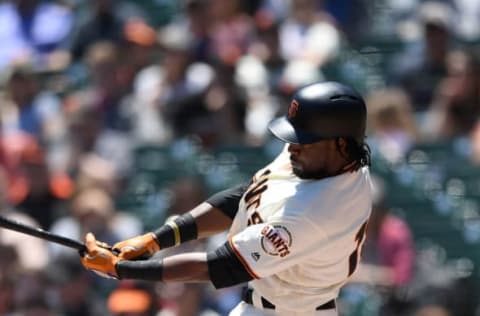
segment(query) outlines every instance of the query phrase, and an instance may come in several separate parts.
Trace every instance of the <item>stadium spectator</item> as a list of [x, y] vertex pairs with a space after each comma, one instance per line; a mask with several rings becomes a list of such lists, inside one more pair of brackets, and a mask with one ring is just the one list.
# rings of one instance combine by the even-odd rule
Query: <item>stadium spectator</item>
[[49, 163], [47, 154], [41, 144], [28, 134], [18, 133], [14, 135], [5, 136], [4, 147], [13, 168], [9, 176], [10, 183], [8, 187], [8, 193], [9, 201], [15, 208], [32, 217], [39, 223], [42, 228], [47, 229], [51, 224], [63, 203], [70, 195], [73, 189], [73, 184], [71, 178], [63, 172], [53, 170]]
[[[50, 229], [52, 232], [75, 239], [80, 239], [83, 234], [88, 231], [94, 231], [103, 236], [107, 242], [113, 242], [120, 237], [115, 235], [109, 225], [115, 215], [116, 211], [114, 207], [114, 202], [109, 194], [105, 191], [99, 188], [91, 187], [77, 193], [71, 199], [70, 204], [69, 213], [58, 218], [52, 225]], [[53, 257], [59, 257], [72, 255], [71, 249], [59, 246], [60, 245], [50, 244]]]
[[[0, 277], [0, 314], [5, 315], [11, 315], [14, 311], [14, 306], [13, 301], [15, 286], [14, 278], [12, 272], [6, 272], [10, 270], [5, 266], [3, 262], [0, 262], [0, 268], [2, 273]], [[15, 254], [12, 248], [8, 248], [2, 245], [0, 246], [3, 255], [2, 259], [6, 257], [10, 260], [15, 258]]]
[[367, 3], [361, 0], [323, 0], [325, 9], [327, 11], [332, 15], [337, 22], [339, 28], [345, 35], [348, 42], [355, 46], [357, 44], [362, 44], [363, 41], [371, 39], [372, 25], [374, 24], [372, 18], [373, 10], [369, 10]]
[[114, 42], [101, 41], [103, 42], [96, 42], [89, 46], [86, 55], [86, 60], [91, 78], [90, 84], [82, 90], [86, 93], [92, 94], [92, 106], [103, 120], [102, 127], [122, 131], [129, 130], [128, 121], [121, 116], [120, 101], [130, 90], [133, 78], [127, 78], [122, 71], [123, 69], [119, 47]]
[[472, 43], [476, 41], [480, 38], [480, 3], [475, 1], [461, 0], [450, 0], [453, 4], [457, 12], [456, 19], [456, 31], [462, 40], [468, 43]]
[[25, 270], [18, 273], [15, 277], [15, 288], [13, 300], [13, 303], [15, 307], [15, 311], [22, 315], [32, 316], [36, 315], [43, 316], [56, 316], [47, 297], [48, 281], [43, 270], [33, 271]]
[[410, 305], [406, 299], [397, 297], [403, 295], [402, 291], [409, 283], [413, 279], [415, 262], [415, 247], [412, 232], [407, 222], [392, 213], [386, 201], [387, 188], [380, 178], [374, 177], [373, 201], [374, 201], [372, 212], [368, 225], [367, 235], [362, 255], [362, 261], [359, 267], [359, 273], [350, 280], [354, 288], [358, 286], [368, 293], [368, 288], [372, 288], [380, 297], [381, 302], [378, 307], [380, 315], [402, 315], [406, 314]]
[[332, 16], [325, 11], [322, 5], [322, 1], [304, 0], [295, 0], [291, 2], [291, 9], [290, 14], [280, 27], [280, 50], [283, 58], [290, 61], [301, 60], [305, 60], [318, 67], [320, 67], [337, 55], [340, 49], [341, 33], [337, 28], [336, 23]]
[[[0, 276], [14, 276], [19, 270], [40, 271], [45, 268], [48, 263], [47, 246], [45, 241], [40, 239], [23, 234], [18, 233], [14, 231], [1, 229], [0, 232], [0, 244], [3, 248], [2, 255], [2, 259], [0, 265]], [[12, 220], [21, 222], [34, 227], [41, 226], [32, 217], [15, 209], [10, 202], [8, 194], [8, 190], [10, 183], [6, 173], [3, 169], [0, 169], [0, 215]]]
[[385, 200], [385, 192], [381, 192], [383, 189], [380, 180], [376, 180], [375, 186], [379, 188], [374, 190], [374, 204], [371, 217], [369, 223], [369, 227], [363, 253], [363, 264], [360, 265], [360, 270], [359, 277], [363, 277], [370, 282], [376, 285], [392, 289], [406, 285], [413, 277], [415, 257], [415, 251], [412, 232], [407, 223], [399, 217], [392, 214]]
[[372, 150], [377, 151], [385, 158], [392, 163], [397, 163], [402, 161], [406, 153], [419, 139], [418, 127], [413, 113], [413, 109], [408, 95], [401, 88], [389, 88], [372, 92], [367, 98], [368, 109], [367, 130], [369, 137]]
[[108, 41], [116, 43], [121, 43], [124, 39], [123, 29], [125, 21], [116, 11], [112, 0], [101, 0], [99, 1], [88, 1], [90, 10], [87, 10], [86, 15], [82, 20], [78, 20], [72, 35], [71, 44], [71, 50], [74, 60], [78, 60], [84, 56], [88, 49], [93, 43], [101, 41]]
[[[169, 284], [165, 283], [159, 289], [159, 293], [164, 311], [170, 311], [176, 315], [180, 316], [184, 316], [200, 314], [202, 310], [203, 294], [208, 286], [201, 284], [191, 284], [173, 283]], [[191, 207], [201, 201], [205, 198], [205, 194], [202, 183], [196, 177], [181, 177], [172, 183], [170, 187], [172, 195], [172, 199], [168, 216], [171, 218], [181, 215], [190, 210]], [[167, 256], [185, 251], [201, 251], [205, 249], [205, 243], [199, 241], [188, 245], [182, 245], [175, 249], [166, 249], [160, 256]]]
[[393, 69], [390, 75], [394, 84], [399, 85], [406, 90], [412, 101], [413, 108], [415, 112], [422, 112], [429, 108], [432, 102], [435, 89], [440, 81], [447, 73], [446, 59], [448, 52], [452, 49], [453, 45], [452, 22], [453, 24], [452, 10], [448, 5], [441, 2], [427, 1], [419, 5], [417, 18], [421, 28], [421, 35], [420, 39], [407, 47], [406, 51], [392, 61]]
[[[98, 315], [105, 314], [107, 308], [100, 308], [105, 303], [100, 301], [100, 297], [90, 290], [94, 287], [91, 276], [80, 270], [78, 264], [70, 257], [63, 257], [52, 260], [50, 266], [45, 270], [46, 278], [48, 282], [48, 289], [53, 297], [51, 304], [51, 309], [55, 311], [59, 315], [72, 316]], [[73, 254], [76, 250], [69, 249]]]
[[211, 58], [210, 50], [211, 40], [209, 36], [209, 32], [212, 20], [209, 17], [208, 6], [208, 2], [204, 0], [188, 0], [186, 6], [185, 23], [192, 37], [191, 44], [191, 53], [194, 60], [201, 62], [208, 62]]
[[5, 70], [11, 65], [20, 64], [27, 62], [32, 64], [36, 70], [51, 70], [64, 69], [68, 64], [70, 60], [67, 44], [68, 38], [71, 33], [74, 21], [74, 15], [68, 7], [52, 1], [28, 0], [16, 0], [14, 1], [5, 1], [0, 4], [0, 20], [3, 24], [0, 28], [0, 41], [2, 44], [2, 48], [0, 52], [0, 69]]
[[251, 17], [243, 12], [241, 6], [241, 1], [237, 0], [212, 0], [208, 2], [208, 18], [211, 19], [211, 24], [209, 29], [210, 49], [211, 58], [213, 62], [218, 62], [227, 66], [234, 66], [240, 57], [246, 53], [249, 45], [253, 38], [253, 27]]
[[427, 137], [433, 140], [450, 140], [456, 137], [467, 136], [472, 132], [475, 125], [480, 116], [480, 64], [476, 55], [471, 52], [461, 50], [457, 50], [449, 53], [447, 67], [448, 72], [446, 76], [439, 84], [430, 110], [426, 117], [425, 124], [422, 126]]
[[413, 316], [450, 316], [452, 315], [447, 309], [440, 305], [431, 304], [419, 308], [414, 312]]
[[472, 132], [470, 138], [471, 146], [472, 150], [471, 151], [470, 158], [473, 162], [476, 165], [480, 165], [480, 120], [478, 120]]
[[[221, 152], [229, 145], [253, 144], [272, 155], [278, 147], [265, 134], [265, 125], [297, 88], [314, 81], [346, 79], [368, 96], [368, 136], [372, 151], [372, 168], [386, 173], [385, 180], [415, 184], [415, 198], [422, 196], [424, 187], [437, 210], [456, 209], [452, 214], [442, 213], [446, 222], [452, 223], [472, 241], [478, 239], [475, 167], [455, 160], [458, 153], [480, 166], [480, 105], [478, 53], [473, 50], [478, 38], [478, 4], [467, 0], [403, 1], [325, 0], [165, 0], [157, 1], [13, 0], [0, 2], [0, 214], [74, 238], [81, 236], [80, 229], [102, 230], [112, 242], [138, 235], [149, 222], [187, 209], [205, 192], [244, 175], [245, 167], [263, 164], [261, 156], [245, 162], [241, 152]], [[449, 315], [436, 303], [441, 301], [451, 315], [473, 315], [480, 304], [475, 289], [466, 284], [471, 280], [478, 283], [476, 272], [467, 278], [460, 262], [477, 271], [478, 257], [475, 251], [462, 252], [462, 243], [452, 245], [464, 258], [450, 262], [450, 252], [435, 244], [436, 236], [432, 235], [427, 250], [417, 248], [415, 275], [410, 271], [412, 257], [396, 261], [392, 245], [408, 249], [408, 227], [388, 207], [384, 216], [379, 204], [365, 249], [364, 282], [346, 294], [351, 303], [364, 298], [365, 309], [340, 304], [342, 316], [373, 315], [374, 308], [388, 305], [385, 293], [408, 284], [406, 301], [394, 301], [401, 307], [416, 303], [408, 315]], [[107, 308], [107, 299], [117, 283], [100, 283], [96, 277], [86, 278], [56, 256], [77, 253], [60, 245], [50, 253], [44, 241], [0, 228], [0, 314], [11, 316], [33, 315], [102, 316], [115, 313]], [[240, 301], [238, 288], [216, 291], [204, 286], [167, 285], [154, 288], [164, 310], [156, 312], [186, 315], [216, 313], [223, 315]], [[142, 162], [135, 148], [154, 145], [175, 157], [171, 160], [150, 159], [152, 167], [165, 162], [169, 180], [180, 170], [194, 171], [206, 181], [202, 184], [193, 178], [180, 179], [170, 188], [163, 170], [135, 170]], [[436, 155], [421, 172], [408, 173], [412, 149], [417, 145], [429, 156], [430, 146], [436, 150], [438, 142], [454, 148], [452, 153]], [[453, 194], [444, 175], [465, 186], [465, 196]], [[217, 246], [213, 237], [208, 243], [195, 245], [199, 250]], [[439, 252], [434, 266], [429, 259], [431, 248]], [[445, 227], [432, 219], [431, 227], [445, 232]], [[380, 154], [389, 163], [375, 163]], [[449, 156], [448, 164], [435, 157]], [[397, 309], [382, 313], [393, 316]], [[412, 197], [395, 196], [395, 200]]]
[[279, 30], [280, 24], [268, 17], [259, 17], [256, 23], [256, 36], [249, 48], [249, 54], [257, 57], [263, 64], [267, 71], [267, 82], [270, 89], [275, 92], [279, 90], [280, 80], [284, 68], [286, 64], [286, 59], [281, 55], [279, 47], [280, 47], [280, 37]]
[[62, 114], [61, 101], [57, 96], [43, 87], [40, 82], [40, 78], [31, 65], [26, 64], [13, 67], [7, 79], [5, 94], [1, 101], [0, 118], [2, 130], [5, 136], [11, 133], [22, 132], [29, 134], [38, 140], [47, 144], [52, 145], [62, 137], [65, 130]]

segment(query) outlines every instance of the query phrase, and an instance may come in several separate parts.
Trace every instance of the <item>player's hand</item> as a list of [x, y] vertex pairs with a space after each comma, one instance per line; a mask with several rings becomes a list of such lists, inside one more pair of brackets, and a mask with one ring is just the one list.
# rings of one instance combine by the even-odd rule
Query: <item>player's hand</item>
[[107, 243], [97, 240], [96, 241], [97, 246], [98, 246], [105, 249], [112, 251], [112, 246]]
[[85, 240], [85, 244], [87, 249], [86, 253], [82, 254], [81, 259], [82, 264], [85, 268], [94, 272], [104, 277], [117, 279], [119, 278], [115, 267], [116, 263], [122, 259], [117, 257], [112, 251], [98, 244], [95, 237], [92, 233], [87, 233]]
[[156, 252], [160, 250], [158, 243], [154, 234], [150, 232], [146, 234], [134, 237], [117, 243], [113, 246], [113, 250], [118, 253], [119, 258], [127, 260], [131, 260], [150, 257]]

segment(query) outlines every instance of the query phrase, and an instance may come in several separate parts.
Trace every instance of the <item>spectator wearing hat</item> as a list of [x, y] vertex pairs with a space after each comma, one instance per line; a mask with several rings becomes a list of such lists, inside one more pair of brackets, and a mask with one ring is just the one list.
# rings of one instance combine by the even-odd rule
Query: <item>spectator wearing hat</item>
[[[110, 224], [116, 212], [112, 198], [105, 190], [99, 188], [91, 187], [83, 190], [75, 194], [69, 203], [70, 209], [70, 213], [55, 220], [50, 229], [52, 232], [75, 239], [80, 239], [85, 232], [94, 231], [103, 236], [107, 242], [111, 242], [118, 240], [119, 236], [115, 235], [110, 227]], [[54, 244], [50, 244], [51, 253], [56, 257], [59, 256], [72, 254], [71, 250]]]
[[421, 37], [411, 45], [407, 45], [407, 50], [394, 59], [392, 63], [392, 70], [390, 78], [393, 84], [398, 85], [405, 89], [412, 101], [413, 108], [415, 112], [423, 112], [429, 108], [432, 102], [435, 90], [440, 81], [447, 73], [446, 59], [449, 51], [454, 47], [452, 25], [453, 21], [452, 8], [445, 3], [433, 1], [426, 1], [419, 7], [417, 19], [420, 29]]
[[403, 89], [397, 88], [388, 88], [374, 91], [368, 96], [367, 101], [369, 108], [367, 123], [368, 136], [370, 140], [371, 147], [374, 152], [378, 152], [386, 159], [392, 163], [398, 163], [404, 160], [405, 155], [419, 139], [419, 133], [410, 99], [408, 95]]

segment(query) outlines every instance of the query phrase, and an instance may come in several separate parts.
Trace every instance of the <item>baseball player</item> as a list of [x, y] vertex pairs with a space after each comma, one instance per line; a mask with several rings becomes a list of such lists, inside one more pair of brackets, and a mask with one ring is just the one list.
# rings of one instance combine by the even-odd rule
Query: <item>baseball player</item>
[[[83, 266], [105, 276], [120, 279], [139, 279], [164, 281], [210, 281], [217, 289], [247, 282], [241, 302], [229, 313], [233, 316], [242, 315], [338, 315], [335, 302], [340, 289], [356, 270], [371, 209], [371, 186], [369, 173], [370, 151], [365, 143], [366, 107], [362, 97], [348, 86], [334, 82], [321, 82], [301, 88], [294, 95], [286, 115], [271, 122], [268, 128], [276, 137], [286, 142], [284, 149], [275, 160], [256, 173], [248, 185], [235, 187], [215, 194], [189, 212], [164, 225], [155, 231], [120, 242], [113, 246], [114, 252], [107, 250], [89, 233], [86, 237], [88, 252], [81, 257]], [[151, 255], [160, 250], [194, 239], [207, 237], [229, 229], [228, 241], [210, 253], [185, 253], [160, 259], [156, 256], [148, 260], [130, 260], [146, 254]]]

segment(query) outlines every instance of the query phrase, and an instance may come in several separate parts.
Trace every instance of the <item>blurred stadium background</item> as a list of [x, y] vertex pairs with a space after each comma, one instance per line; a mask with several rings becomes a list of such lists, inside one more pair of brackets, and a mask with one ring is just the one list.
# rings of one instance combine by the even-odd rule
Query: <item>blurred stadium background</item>
[[[285, 111], [291, 94], [300, 86], [316, 81], [335, 80], [350, 84], [365, 96], [369, 113], [367, 142], [371, 145], [376, 188], [375, 209], [359, 274], [343, 289], [338, 303], [341, 316], [412, 315], [419, 316], [480, 315], [480, 41], [480, 1], [471, 0], [176, 0], [57, 0], [2, 0], [0, 4], [0, 214], [80, 240], [88, 230], [95, 232], [99, 239], [112, 243], [160, 226], [169, 216], [186, 212], [210, 194], [249, 179], [255, 171], [275, 156], [284, 145], [270, 137], [265, 124]], [[0, 229], [0, 315], [16, 316], [225, 315], [240, 299], [240, 287], [215, 292], [210, 285], [145, 283], [105, 280], [83, 270], [74, 251]], [[165, 252], [210, 249], [220, 243], [221, 236]]]

